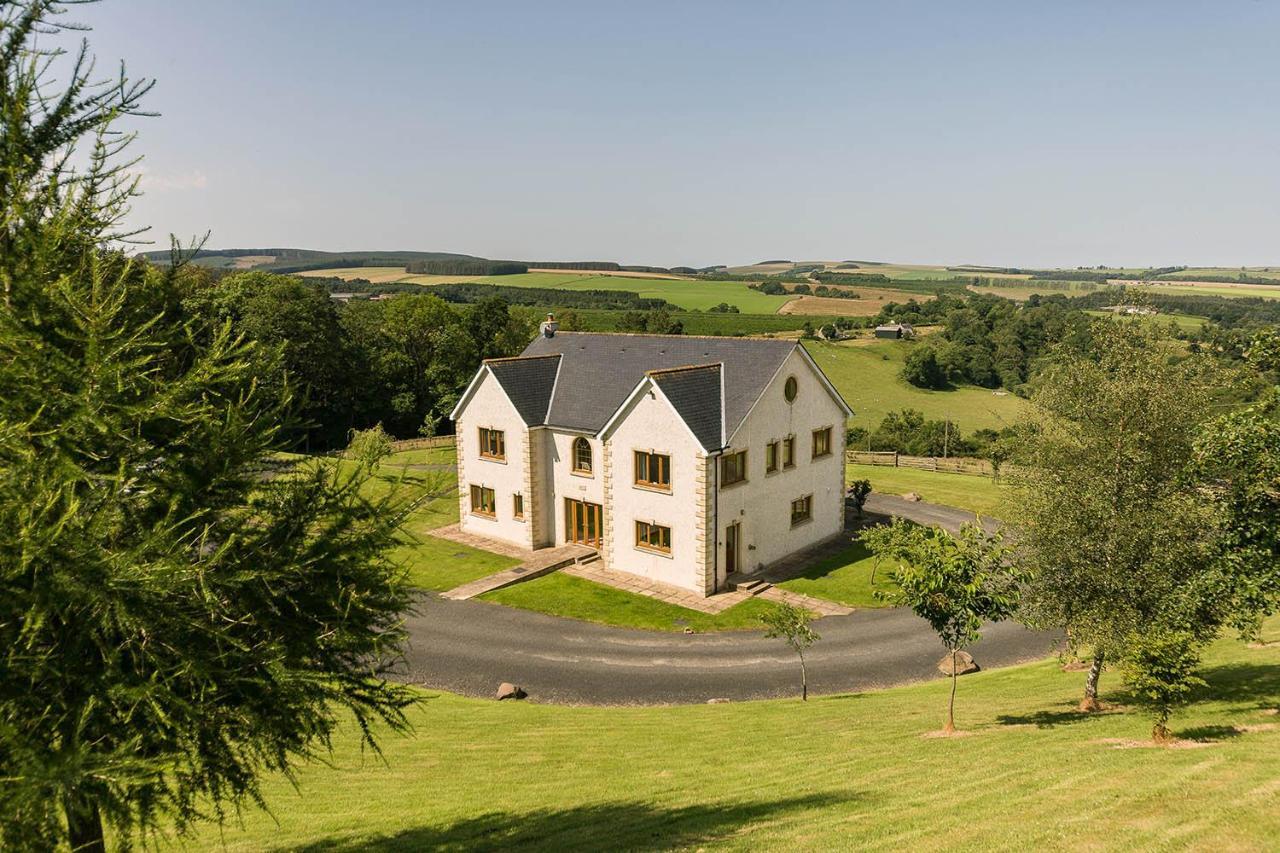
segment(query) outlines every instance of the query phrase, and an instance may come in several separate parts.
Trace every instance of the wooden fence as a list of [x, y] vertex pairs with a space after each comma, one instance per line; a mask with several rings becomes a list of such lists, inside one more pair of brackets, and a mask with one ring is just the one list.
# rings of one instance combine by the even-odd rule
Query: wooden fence
[[846, 461], [852, 463], [955, 473], [992, 476], [994, 472], [990, 462], [984, 459], [965, 457], [922, 457], [906, 455], [893, 452], [876, 452], [847, 450]]
[[392, 441], [391, 445], [393, 452], [397, 452], [418, 449], [454, 446], [456, 439], [455, 435], [448, 435]]

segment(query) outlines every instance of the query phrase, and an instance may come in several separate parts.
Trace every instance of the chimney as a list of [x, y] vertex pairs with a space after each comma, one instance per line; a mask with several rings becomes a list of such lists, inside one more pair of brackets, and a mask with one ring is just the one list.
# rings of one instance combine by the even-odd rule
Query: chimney
[[552, 313], [548, 313], [545, 321], [541, 323], [541, 331], [543, 336], [547, 338], [553, 338], [558, 328], [558, 324]]

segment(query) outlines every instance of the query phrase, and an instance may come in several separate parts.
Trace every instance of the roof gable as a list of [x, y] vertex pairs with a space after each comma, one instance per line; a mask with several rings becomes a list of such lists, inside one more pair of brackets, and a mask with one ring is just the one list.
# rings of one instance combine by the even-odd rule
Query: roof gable
[[711, 452], [724, 446], [722, 384], [723, 374], [722, 365], [718, 363], [711, 365], [684, 367], [649, 372], [649, 376], [689, 428], [704, 450]]
[[486, 360], [486, 365], [500, 385], [526, 425], [532, 426], [545, 423], [555, 387], [561, 359], [559, 353], [546, 356]]

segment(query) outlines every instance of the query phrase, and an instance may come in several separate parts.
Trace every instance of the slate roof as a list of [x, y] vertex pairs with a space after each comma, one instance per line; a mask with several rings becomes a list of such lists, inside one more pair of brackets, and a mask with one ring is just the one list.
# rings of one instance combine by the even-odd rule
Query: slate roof
[[500, 359], [490, 359], [485, 362], [526, 424], [533, 425], [545, 423], [561, 359], [559, 353], [537, 357], [523, 357]]
[[[598, 433], [643, 378], [650, 372], [694, 365], [720, 364], [723, 372], [723, 405], [725, 437], [732, 435], [790, 353], [798, 346], [794, 341], [763, 339], [560, 332], [549, 338], [542, 334], [531, 342], [521, 356], [562, 355], [555, 391], [547, 415], [546, 424]], [[694, 393], [685, 387], [680, 391], [687, 399]], [[720, 447], [718, 437], [713, 446]]]
[[669, 369], [649, 372], [650, 377], [668, 399], [692, 431], [704, 450], [713, 451], [723, 447], [721, 385], [722, 365], [718, 364]]

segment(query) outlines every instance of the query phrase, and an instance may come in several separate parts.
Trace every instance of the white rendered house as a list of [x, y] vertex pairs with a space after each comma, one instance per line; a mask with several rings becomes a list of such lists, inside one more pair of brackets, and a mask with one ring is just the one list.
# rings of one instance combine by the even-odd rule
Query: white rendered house
[[457, 434], [461, 526], [466, 532], [534, 549], [577, 542], [595, 547], [607, 567], [709, 595], [797, 551], [839, 534], [844, 526], [844, 424], [851, 410], [802, 346], [785, 340], [559, 332], [551, 319], [519, 357], [485, 361], [452, 412]]

